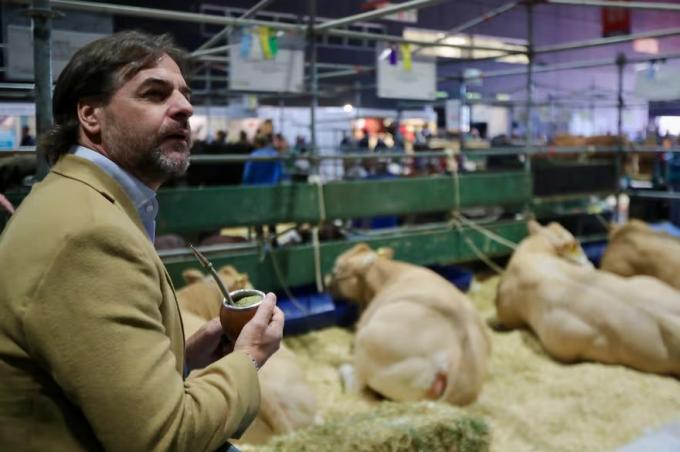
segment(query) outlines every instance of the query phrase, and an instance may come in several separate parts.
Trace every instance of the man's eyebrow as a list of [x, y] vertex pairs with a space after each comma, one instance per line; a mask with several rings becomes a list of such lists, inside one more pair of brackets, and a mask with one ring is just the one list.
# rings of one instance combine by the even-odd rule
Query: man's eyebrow
[[[149, 86], [157, 85], [161, 85], [164, 87], [168, 87], [172, 88], [173, 84], [169, 81], [162, 78], [151, 77], [146, 79], [139, 85], [139, 89], [143, 89]], [[184, 85], [179, 88], [180, 92], [187, 97], [191, 96], [192, 91], [188, 86]]]

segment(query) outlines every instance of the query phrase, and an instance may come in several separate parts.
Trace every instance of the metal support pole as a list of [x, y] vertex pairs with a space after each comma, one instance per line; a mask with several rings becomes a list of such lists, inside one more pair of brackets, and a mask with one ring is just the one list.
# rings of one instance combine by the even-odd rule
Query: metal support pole
[[315, 31], [322, 32], [334, 28], [349, 25], [356, 22], [379, 18], [391, 14], [411, 9], [415, 9], [433, 5], [437, 3], [440, 3], [445, 0], [413, 0], [402, 3], [395, 4], [372, 11], [362, 13], [334, 20], [327, 21], [317, 26]]
[[[526, 1], [527, 23], [527, 56], [528, 60], [527, 71], [527, 81], [526, 128], [525, 148], [528, 152], [524, 153], [524, 170], [531, 181], [531, 158], [533, 150], [531, 147], [532, 131], [532, 118], [533, 84], [534, 48], [533, 29], [533, 0]], [[531, 207], [531, 201], [526, 200], [523, 207], [524, 216], [528, 218], [533, 217], [533, 213]], [[533, 184], [531, 191], [533, 194]]]
[[[33, 31], [34, 69], [36, 116], [36, 138], [50, 129], [52, 125], [52, 77], [51, 54], [51, 21], [52, 13], [50, 7], [49, 0], [33, 0], [33, 7], [29, 13], [32, 18]], [[37, 161], [36, 176], [37, 180], [42, 180], [49, 170], [45, 150], [37, 146]]]
[[601, 7], [616, 8], [645, 9], [672, 11], [680, 11], [680, 5], [676, 3], [643, 2], [627, 1], [598, 0], [546, 0], [547, 3], [554, 4]]
[[620, 209], [620, 203], [619, 199], [622, 191], [621, 184], [621, 179], [623, 175], [624, 158], [624, 149], [623, 126], [622, 118], [624, 106], [623, 85], [624, 70], [626, 63], [626, 58], [624, 53], [619, 53], [616, 58], [617, 72], [617, 98], [618, 103], [617, 108], [617, 133], [618, 149], [616, 161], [616, 183], [615, 210], [614, 218], [617, 222], [621, 222], [619, 207]]
[[[532, 135], [532, 122], [531, 118], [532, 112], [533, 90], [533, 68], [534, 62], [533, 39], [533, 3], [530, 1], [526, 3], [527, 10], [527, 16], [528, 50], [527, 55], [528, 59], [527, 72], [527, 82], [526, 127], [525, 134], [526, 132], [525, 145], [528, 149], [531, 145]], [[525, 169], [530, 172], [531, 166], [529, 155], [527, 155], [525, 161]]]
[[[316, 109], [318, 106], [318, 80], [316, 64], [317, 57], [316, 46], [316, 35], [315, 31], [316, 11], [316, 0], [308, 0], [308, 25], [307, 34], [309, 54], [310, 85], [311, 97], [310, 120], [310, 155], [316, 156], [317, 152], [316, 121]], [[314, 174], [319, 175], [319, 161], [315, 159]]]
[[[198, 48], [193, 54], [195, 55], [197, 51], [199, 51], [207, 48], [218, 42], [218, 41], [224, 37], [228, 37], [228, 35], [232, 30], [234, 26], [226, 26], [225, 28], [213, 36], [207, 41], [200, 46]], [[250, 17], [258, 11], [266, 6], [274, 0], [262, 0], [259, 2], [244, 13], [239, 19], [246, 19]]]
[[[610, 58], [604, 59], [553, 64], [544, 66], [534, 67], [532, 72], [537, 73], [556, 71], [583, 69], [615, 65], [615, 62]], [[526, 75], [527, 69], [523, 68], [515, 69], [489, 71], [485, 71], [480, 74], [479, 78], [487, 79], [493, 77], [501, 77]], [[634, 57], [627, 60], [630, 64], [673, 59], [680, 59], [680, 53], [674, 52], [645, 57]], [[457, 80], [460, 76], [447, 76], [439, 79], [439, 81], [452, 80]], [[534, 56], [537, 53], [533, 52]]]
[[639, 39], [660, 38], [680, 35], [680, 28], [665, 29], [650, 31], [621, 36], [616, 36], [568, 43], [541, 47], [535, 49], [535, 54], [555, 52], [570, 50], [577, 50], [585, 48], [589, 48], [606, 45], [616, 44], [634, 41]]
[[[444, 36], [434, 41], [435, 45], [441, 43], [447, 39], [452, 35], [459, 33], [486, 21], [487, 21], [512, 9], [520, 2], [517, 1], [512, 1], [512, 2], [502, 5], [487, 12], [478, 17], [476, 17], [445, 32]], [[420, 52], [425, 48], [419, 47], [413, 51], [413, 55], [414, 55]]]
[[467, 85], [465, 79], [462, 79], [459, 88], [460, 105], [459, 108], [459, 125], [461, 141], [460, 146], [461, 151], [464, 151], [465, 147], [464, 133], [469, 132], [470, 129], [469, 124], [465, 125], [463, 123], [465, 116], [466, 103], [467, 89]]

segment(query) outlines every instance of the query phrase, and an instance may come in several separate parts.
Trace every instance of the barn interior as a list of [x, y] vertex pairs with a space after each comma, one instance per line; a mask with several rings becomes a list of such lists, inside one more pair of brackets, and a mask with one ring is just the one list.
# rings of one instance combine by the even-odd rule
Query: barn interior
[[[654, 313], [659, 325], [676, 325], [674, 338], [658, 339], [668, 348], [660, 372], [621, 360], [583, 356], [564, 360], [547, 345], [530, 319], [521, 328], [503, 326], [497, 310], [503, 283], [514, 275], [509, 269], [532, 234], [528, 223], [560, 223], [598, 272], [617, 227], [641, 219], [666, 243], [654, 260], [668, 273], [680, 259], [680, 2], [589, 0], [350, 0], [339, 2], [304, 0], [119, 1], [115, 3], [72, 0], [8, 0], [1, 3], [2, 44], [0, 80], [0, 192], [7, 204], [0, 212], [0, 231], [12, 220], [13, 212], [50, 169], [44, 153], [35, 143], [52, 124], [52, 85], [76, 50], [94, 40], [126, 29], [168, 34], [191, 55], [192, 66], [186, 77], [192, 92], [192, 153], [186, 174], [171, 180], [158, 190], [155, 246], [178, 293], [189, 288], [187, 271], [203, 269], [189, 246], [194, 245], [217, 269], [232, 265], [258, 290], [277, 293], [278, 305], [286, 313], [285, 342], [302, 371], [293, 382], [272, 374], [289, 385], [305, 380], [317, 407], [308, 421], [238, 441], [241, 450], [490, 450], [495, 451], [680, 450], [680, 285], [642, 268], [620, 277], [655, 276], [678, 304]], [[480, 318], [490, 346], [483, 384], [472, 402], [454, 404], [437, 397], [420, 400], [395, 400], [369, 388], [351, 392], [341, 369], [354, 361], [363, 306], [332, 291], [339, 257], [359, 243], [393, 252], [393, 260], [428, 269], [458, 288]], [[249, 180], [248, 170], [257, 165], [280, 168], [274, 179]], [[192, 284], [208, 284], [220, 301], [218, 289], [209, 276]], [[404, 335], [416, 338], [424, 332], [405, 324]], [[252, 155], [262, 147], [273, 153]]]

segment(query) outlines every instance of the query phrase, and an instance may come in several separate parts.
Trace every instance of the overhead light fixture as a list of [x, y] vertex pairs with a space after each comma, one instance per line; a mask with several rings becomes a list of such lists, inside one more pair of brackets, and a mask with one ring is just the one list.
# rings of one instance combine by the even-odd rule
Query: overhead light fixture
[[353, 106], [350, 104], [345, 104], [343, 107], [343, 111], [347, 113], [349, 113], [353, 111]]

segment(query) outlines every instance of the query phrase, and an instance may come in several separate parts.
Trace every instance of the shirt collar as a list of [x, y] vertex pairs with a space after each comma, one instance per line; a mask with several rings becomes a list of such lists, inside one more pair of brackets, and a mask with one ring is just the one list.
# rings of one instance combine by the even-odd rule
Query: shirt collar
[[158, 211], [158, 204], [155, 191], [102, 154], [88, 148], [81, 146], [75, 146], [71, 152], [75, 155], [90, 161], [98, 166], [119, 183], [131, 199], [135, 208], [139, 214], [145, 227], [148, 236], [153, 241], [155, 237], [155, 221]]

